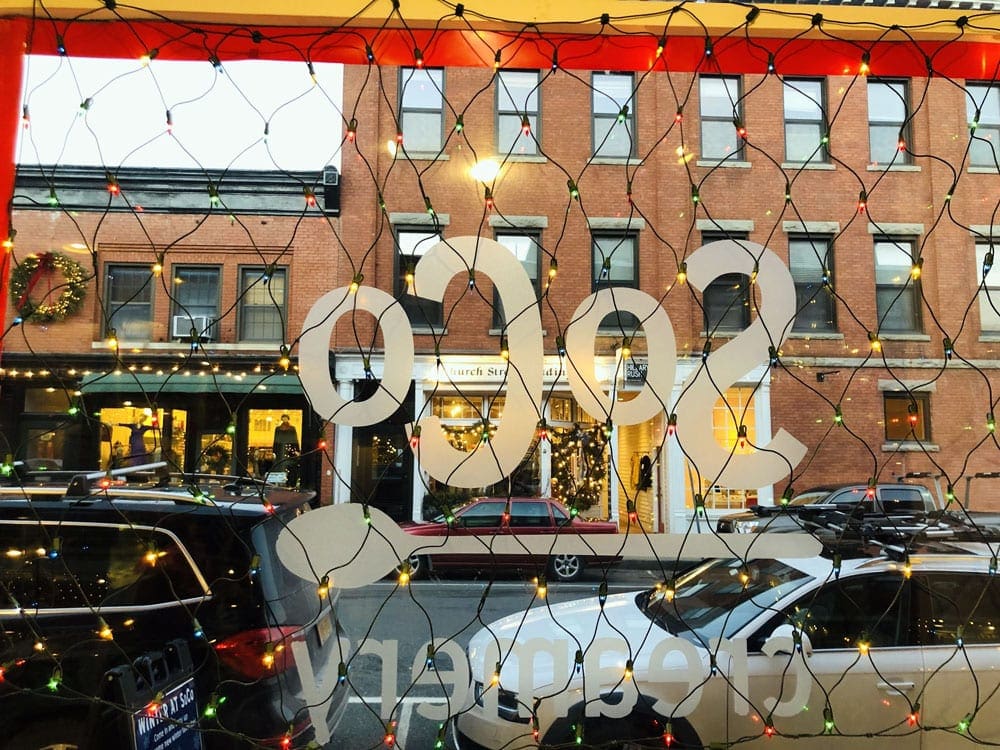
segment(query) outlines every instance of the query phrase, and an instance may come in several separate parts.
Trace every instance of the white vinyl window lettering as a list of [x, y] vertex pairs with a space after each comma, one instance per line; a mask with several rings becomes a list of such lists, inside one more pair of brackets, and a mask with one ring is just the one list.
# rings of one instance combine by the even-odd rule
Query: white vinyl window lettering
[[500, 71], [497, 77], [497, 146], [499, 154], [530, 156], [538, 154], [540, 97], [539, 92], [539, 75], [537, 71]]
[[1000, 137], [1000, 86], [993, 84], [967, 84], [967, 116], [970, 129], [970, 137], [969, 166], [998, 168]]
[[623, 73], [593, 73], [592, 107], [593, 115], [593, 152], [596, 157], [627, 158], [635, 154], [636, 129], [635, 124], [635, 103], [633, 97], [633, 78], [631, 74]]
[[444, 71], [438, 68], [401, 68], [401, 79], [400, 126], [403, 136], [403, 146], [406, 151], [413, 153], [433, 153], [441, 150], [443, 129], [443, 93]]
[[742, 141], [738, 137], [735, 122], [742, 121], [741, 86], [740, 77], [701, 76], [699, 80], [699, 90], [701, 133], [701, 159], [721, 159], [729, 157], [743, 159]]

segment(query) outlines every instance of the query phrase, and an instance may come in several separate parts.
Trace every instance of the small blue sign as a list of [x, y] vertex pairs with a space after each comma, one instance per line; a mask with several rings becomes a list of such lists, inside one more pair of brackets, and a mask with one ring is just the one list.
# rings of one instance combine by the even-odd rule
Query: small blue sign
[[194, 681], [192, 677], [165, 693], [160, 704], [147, 706], [133, 714], [133, 729], [135, 750], [202, 750], [201, 735], [197, 728], [199, 718]]

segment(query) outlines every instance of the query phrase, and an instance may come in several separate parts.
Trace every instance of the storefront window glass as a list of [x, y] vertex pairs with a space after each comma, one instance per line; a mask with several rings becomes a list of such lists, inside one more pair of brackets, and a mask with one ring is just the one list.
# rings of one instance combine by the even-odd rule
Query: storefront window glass
[[[735, 387], [726, 390], [724, 399], [718, 399], [713, 409], [713, 430], [716, 440], [724, 449], [733, 451], [735, 455], [745, 455], [755, 452], [756, 426], [754, 403], [754, 389], [749, 387]], [[688, 485], [686, 508], [694, 509], [694, 500], [690, 490], [693, 482], [703, 496], [706, 509], [727, 511], [755, 505], [757, 501], [757, 488], [732, 488], [709, 484], [710, 477], [701, 477], [700, 487], [697, 481], [697, 474], [689, 463], [688, 474], [693, 479]], [[746, 426], [746, 437], [741, 439], [739, 428], [741, 424]]]
[[[287, 477], [289, 471], [296, 468], [301, 449], [301, 441], [303, 433], [303, 415], [300, 409], [250, 409], [248, 413], [248, 453], [246, 462], [249, 472], [254, 476], [263, 478], [273, 472], [285, 472]], [[288, 417], [283, 426], [282, 416]]]

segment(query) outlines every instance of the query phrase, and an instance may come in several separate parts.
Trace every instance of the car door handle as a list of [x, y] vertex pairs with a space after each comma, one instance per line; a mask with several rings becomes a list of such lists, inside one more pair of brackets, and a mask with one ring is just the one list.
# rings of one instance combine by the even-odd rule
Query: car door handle
[[877, 687], [880, 691], [896, 694], [902, 694], [910, 692], [914, 689], [915, 683], [911, 681], [901, 681], [897, 682], [878, 682]]

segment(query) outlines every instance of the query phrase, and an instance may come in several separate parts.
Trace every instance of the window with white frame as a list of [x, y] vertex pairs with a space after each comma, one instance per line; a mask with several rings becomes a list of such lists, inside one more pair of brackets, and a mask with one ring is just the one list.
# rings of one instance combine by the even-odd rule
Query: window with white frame
[[976, 243], [976, 259], [978, 272], [979, 290], [978, 296], [979, 301], [981, 333], [1000, 335], [1000, 271], [995, 266], [996, 259], [992, 258], [988, 268], [986, 264], [987, 256], [990, 252], [996, 253], [996, 246], [985, 242]]
[[405, 150], [412, 153], [431, 153], [441, 150], [443, 130], [443, 100], [444, 70], [439, 68], [401, 68], [400, 126]]
[[539, 128], [540, 95], [539, 90], [539, 73], [535, 71], [505, 71], [497, 73], [497, 142], [498, 153], [502, 155], [536, 155], [538, 151], [538, 140], [541, 136]]
[[824, 83], [822, 79], [798, 79], [786, 78], [783, 82], [784, 106], [785, 154], [786, 161], [796, 163], [825, 162], [828, 158], [824, 137], [825, 133], [824, 100]]
[[[755, 388], [743, 386], [736, 386], [726, 389], [724, 397], [717, 399], [712, 409], [712, 427], [716, 442], [726, 451], [732, 451], [734, 455], [747, 455], [756, 450], [753, 446], [757, 440], [754, 396]], [[725, 487], [709, 484], [712, 478], [702, 476], [700, 486], [706, 510], [731, 510], [743, 508], [756, 503], [756, 488], [743, 488]], [[693, 508], [693, 498], [689, 496], [686, 500], [687, 508]], [[696, 469], [689, 464], [694, 477]], [[740, 429], [741, 425], [745, 427], [745, 431]]]
[[909, 154], [902, 146], [909, 143], [909, 127], [908, 84], [904, 81], [883, 81], [867, 79], [870, 158], [871, 164], [909, 164]]
[[[633, 233], [600, 233], [596, 232], [592, 234], [593, 280], [592, 290], [596, 291], [607, 288], [626, 287], [639, 288], [638, 263], [638, 237]], [[630, 336], [639, 325], [639, 318], [631, 312], [616, 310], [605, 317], [601, 322], [599, 328], [609, 332], [615, 332], [623, 336]]]
[[[537, 232], [526, 230], [507, 230], [496, 233], [496, 241], [511, 251], [519, 261], [531, 281], [537, 297], [540, 292], [539, 286], [540, 270], [540, 251]], [[494, 328], [502, 328], [506, 322], [506, 315], [498, 292], [494, 288], [494, 303], [492, 324]], [[522, 311], [514, 310], [510, 313], [515, 316]]]
[[241, 341], [256, 341], [283, 342], [284, 338], [287, 304], [287, 269], [271, 267], [244, 267], [240, 269], [239, 300], [238, 314], [239, 322], [239, 337]]
[[886, 332], [907, 333], [921, 333], [921, 316], [919, 280], [911, 278], [914, 265], [915, 242], [910, 239], [894, 238], [878, 238], [874, 241], [876, 298], [879, 329]]
[[997, 84], [977, 83], [970, 83], [966, 85], [967, 97], [967, 114], [970, 132], [969, 166], [997, 168], [1000, 157], [1000, 106], [1000, 88]]
[[106, 308], [108, 319], [106, 334], [113, 331], [119, 340], [130, 341], [150, 341], [152, 336], [153, 290], [153, 275], [148, 265], [107, 264], [106, 269]]
[[396, 226], [394, 232], [397, 268], [395, 294], [413, 326], [422, 327], [437, 327], [443, 324], [443, 304], [415, 296], [420, 291], [412, 286], [414, 272], [417, 264], [422, 256], [441, 240], [441, 234], [429, 228]]
[[836, 331], [835, 298], [831, 288], [833, 260], [832, 241], [830, 237], [809, 235], [789, 236], [789, 267], [796, 290], [796, 317], [791, 330], [806, 333], [827, 333]]
[[633, 95], [633, 76], [629, 73], [594, 73], [592, 77], [593, 152], [596, 157], [627, 158], [635, 154], [636, 129], [635, 106]]
[[729, 157], [743, 160], [743, 144], [737, 133], [736, 122], [743, 122], [741, 96], [741, 78], [734, 76], [699, 76], [699, 92], [701, 131], [701, 159], [721, 159]]

